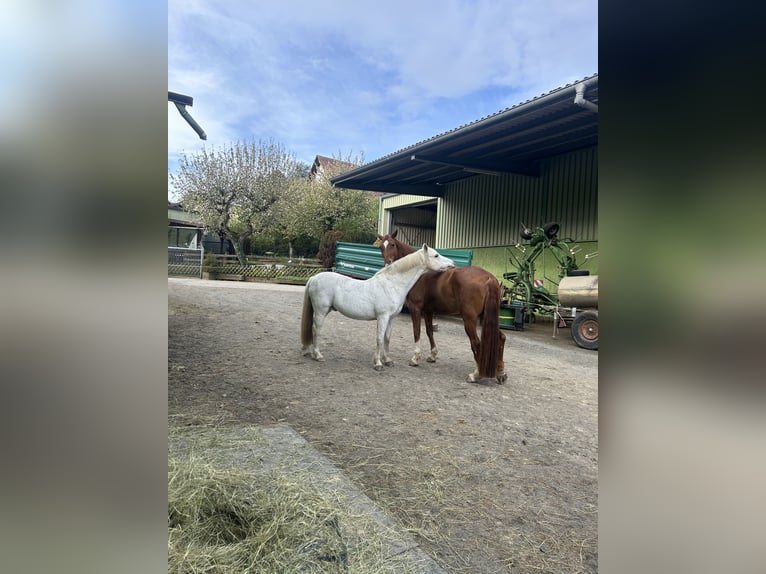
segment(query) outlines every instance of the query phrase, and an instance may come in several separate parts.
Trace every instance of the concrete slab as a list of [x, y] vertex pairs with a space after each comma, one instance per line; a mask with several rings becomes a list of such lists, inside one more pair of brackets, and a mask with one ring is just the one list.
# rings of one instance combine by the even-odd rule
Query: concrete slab
[[212, 463], [225, 467], [232, 467], [253, 474], [254, 478], [276, 470], [308, 481], [311, 487], [321, 494], [329, 496], [344, 506], [345, 526], [344, 531], [351, 563], [356, 545], [365, 544], [369, 540], [382, 540], [385, 547], [382, 552], [383, 560], [391, 565], [391, 572], [410, 572], [416, 574], [447, 574], [436, 562], [421, 549], [413, 537], [401, 528], [388, 516], [347, 477], [288, 424], [281, 423], [269, 426], [242, 426], [230, 427], [208, 426], [192, 426], [173, 429], [169, 439], [169, 454], [178, 458], [193, 453]]

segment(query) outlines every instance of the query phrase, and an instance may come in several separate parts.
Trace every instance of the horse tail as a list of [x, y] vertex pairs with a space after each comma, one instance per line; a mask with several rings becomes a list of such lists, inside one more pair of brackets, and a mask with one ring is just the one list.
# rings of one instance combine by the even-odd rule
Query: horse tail
[[301, 319], [301, 342], [304, 348], [314, 343], [313, 324], [313, 317], [314, 313], [313, 304], [309, 292], [309, 285], [312, 278], [308, 279], [304, 292], [303, 307]]
[[496, 279], [492, 277], [487, 280], [481, 331], [481, 339], [479, 357], [479, 373], [480, 377], [495, 378], [497, 374], [497, 366], [499, 355], [499, 345], [500, 341], [499, 330], [500, 288]]

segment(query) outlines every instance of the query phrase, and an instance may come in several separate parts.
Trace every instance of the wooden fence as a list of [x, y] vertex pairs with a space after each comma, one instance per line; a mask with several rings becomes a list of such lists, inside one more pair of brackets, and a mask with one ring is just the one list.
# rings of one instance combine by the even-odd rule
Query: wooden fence
[[[179, 254], [175, 250], [169, 255], [168, 270], [168, 275], [174, 275], [201, 276], [208, 279], [265, 281], [281, 283], [304, 284], [309, 277], [326, 270], [314, 259], [297, 258], [291, 261], [284, 258], [257, 256], [248, 256], [246, 265], [242, 265], [235, 256], [230, 255], [206, 254], [203, 263], [199, 261], [199, 255], [196, 262], [180, 260]], [[184, 254], [185, 258], [191, 259], [190, 255]]]

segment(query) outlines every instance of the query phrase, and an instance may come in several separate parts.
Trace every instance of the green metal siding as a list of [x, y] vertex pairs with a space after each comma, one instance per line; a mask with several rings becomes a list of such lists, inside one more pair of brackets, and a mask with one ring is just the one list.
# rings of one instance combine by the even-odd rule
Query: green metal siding
[[[335, 271], [350, 276], [365, 279], [372, 277], [375, 273], [383, 267], [383, 261], [379, 247], [373, 245], [342, 242], [336, 242], [336, 254]], [[439, 253], [453, 260], [457, 267], [471, 266], [474, 252], [467, 250], [438, 249]]]
[[383, 261], [379, 247], [371, 245], [342, 242], [337, 242], [336, 247], [335, 271], [354, 277], [366, 279], [373, 276], [379, 269], [383, 267]]
[[474, 177], [449, 186], [444, 198], [440, 200], [437, 216], [437, 245], [448, 248], [475, 247], [488, 247], [513, 244], [520, 240], [519, 231], [522, 223], [534, 228], [550, 221], [561, 223], [561, 235], [580, 241], [598, 241], [597, 200], [597, 146], [547, 160], [541, 166], [540, 178], [517, 175], [489, 176]]

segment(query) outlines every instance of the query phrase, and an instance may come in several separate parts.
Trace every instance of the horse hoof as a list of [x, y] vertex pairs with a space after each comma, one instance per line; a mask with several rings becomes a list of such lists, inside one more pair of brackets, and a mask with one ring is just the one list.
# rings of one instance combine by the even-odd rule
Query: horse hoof
[[378, 371], [382, 371], [383, 369], [383, 365], [374, 365], [374, 370]]
[[391, 360], [387, 361], [385, 361], [384, 364], [385, 366], [389, 366], [389, 367], [394, 365], [394, 362]]
[[469, 375], [466, 380], [466, 382], [486, 386], [493, 386], [498, 384], [497, 379], [493, 378], [488, 378], [486, 377], [482, 378], [474, 379], [472, 375]]
[[431, 363], [435, 363], [436, 362], [436, 358], [428, 356], [430, 357], [427, 358], [427, 362]]
[[497, 375], [497, 380], [498, 384], [502, 384], [506, 382], [508, 377], [507, 373], [504, 373]]
[[419, 366], [419, 364], [417, 360], [411, 359], [409, 362], [409, 366], [411, 366], [415, 367]]

